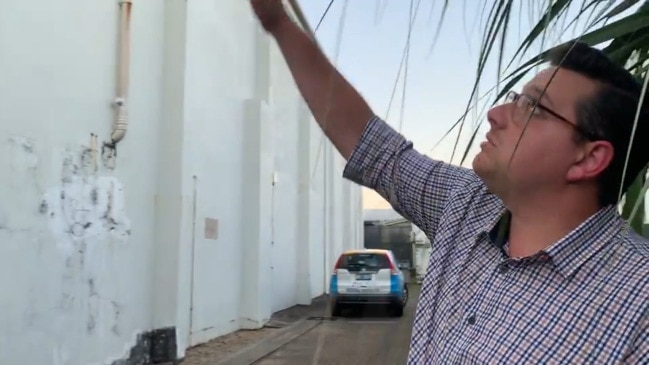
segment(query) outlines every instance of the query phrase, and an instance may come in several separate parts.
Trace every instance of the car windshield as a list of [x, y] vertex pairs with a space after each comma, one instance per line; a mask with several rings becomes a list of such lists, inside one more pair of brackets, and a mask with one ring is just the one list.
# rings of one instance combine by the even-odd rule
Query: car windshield
[[361, 254], [352, 254], [344, 255], [340, 263], [339, 268], [346, 269], [350, 271], [358, 271], [363, 269], [368, 270], [390, 269], [390, 264], [388, 259], [385, 254], [367, 253]]

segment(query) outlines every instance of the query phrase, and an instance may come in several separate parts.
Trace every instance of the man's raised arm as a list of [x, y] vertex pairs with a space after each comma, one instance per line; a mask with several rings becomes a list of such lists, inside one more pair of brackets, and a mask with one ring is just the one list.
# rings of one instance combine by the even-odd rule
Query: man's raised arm
[[373, 189], [389, 201], [393, 208], [406, 218], [425, 230], [434, 229], [450, 191], [457, 185], [466, 185], [474, 176], [464, 169], [434, 160], [415, 151], [410, 143], [386, 123], [376, 116], [363, 98], [334, 67], [313, 40], [289, 18], [280, 0], [250, 0], [252, 7], [265, 30], [274, 37], [285, 59], [300, 92], [318, 123], [337, 149], [348, 162], [344, 173], [345, 177], [357, 183]]
[[349, 158], [373, 112], [363, 98], [334, 67], [312, 39], [290, 19], [283, 6], [281, 0], [251, 0], [253, 8], [262, 25], [275, 39], [283, 55], [296, 82], [298, 88], [316, 120], [327, 136], [345, 159]]

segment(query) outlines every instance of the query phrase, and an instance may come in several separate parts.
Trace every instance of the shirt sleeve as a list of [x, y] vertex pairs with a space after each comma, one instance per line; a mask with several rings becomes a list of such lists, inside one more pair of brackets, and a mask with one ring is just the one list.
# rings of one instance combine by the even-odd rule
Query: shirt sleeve
[[343, 177], [374, 190], [388, 201], [398, 213], [425, 231], [430, 232], [436, 228], [448, 198], [453, 189], [475, 182], [477, 177], [471, 170], [432, 159], [414, 150], [412, 142], [407, 140], [380, 118], [375, 116], [368, 123], [343, 172]]

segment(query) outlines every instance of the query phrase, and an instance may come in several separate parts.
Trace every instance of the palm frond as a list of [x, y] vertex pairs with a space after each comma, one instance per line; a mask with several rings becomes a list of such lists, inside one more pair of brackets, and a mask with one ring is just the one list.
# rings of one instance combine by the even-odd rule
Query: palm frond
[[[509, 0], [500, 0], [493, 2], [488, 14], [477, 64], [476, 77], [465, 112], [443, 137], [447, 136], [458, 127], [457, 137], [453, 146], [452, 160], [458, 146], [468, 112], [471, 108], [471, 101], [475, 100], [488, 59], [495, 54], [499, 79], [503, 86], [495, 86], [493, 103], [497, 102], [523, 79], [533, 69], [543, 63], [548, 53], [560, 45], [558, 41], [550, 41], [548, 35], [555, 30], [565, 34], [566, 29], [581, 23], [586, 25], [580, 35], [573, 37], [569, 41], [577, 40], [601, 49], [615, 62], [623, 66], [643, 79], [648, 77], [649, 61], [649, 0], [645, 0], [634, 12], [633, 7], [640, 4], [640, 0], [622, 0], [614, 1], [592, 0], [554, 0], [533, 3], [543, 8], [534, 11], [541, 14], [533, 23], [532, 27], [517, 47], [505, 68], [507, 74], [501, 75], [505, 52], [504, 46], [509, 36], [510, 21], [520, 21], [520, 16], [511, 17], [513, 2]], [[641, 233], [644, 220], [644, 200], [648, 184], [645, 170], [625, 193], [623, 216], [631, 222], [633, 228]], [[472, 130], [469, 141], [464, 150], [461, 161], [463, 163], [473, 145], [480, 126], [479, 122]], [[542, 51], [530, 57], [529, 53], [540, 42]], [[567, 22], [568, 17], [572, 12], [571, 20]], [[579, 6], [574, 12], [571, 7]], [[546, 47], [545, 42], [550, 42]]]

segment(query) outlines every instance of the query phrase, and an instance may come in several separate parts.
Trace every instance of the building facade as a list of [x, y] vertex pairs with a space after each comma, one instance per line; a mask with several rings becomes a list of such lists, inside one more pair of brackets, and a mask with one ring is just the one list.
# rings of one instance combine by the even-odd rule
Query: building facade
[[390, 249], [394, 252], [401, 267], [407, 275], [407, 283], [421, 283], [428, 267], [431, 250], [431, 242], [421, 229], [391, 208], [386, 209], [367, 209], [363, 210], [364, 228], [364, 247], [369, 248], [383, 248]]
[[187, 348], [239, 329], [262, 327], [274, 312], [309, 301], [327, 290], [332, 264], [343, 249], [362, 247], [363, 226], [360, 188], [341, 178], [344, 162], [313, 121], [273, 40], [263, 33], [245, 0], [165, 0], [99, 1], [71, 0], [64, 4], [45, 0], [4, 2], [0, 18], [0, 138], [2, 177], [0, 196], [0, 364], [68, 365], [149, 363], [183, 358]]

